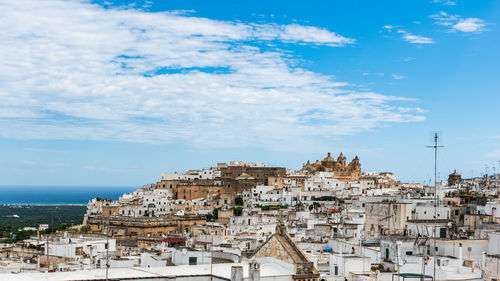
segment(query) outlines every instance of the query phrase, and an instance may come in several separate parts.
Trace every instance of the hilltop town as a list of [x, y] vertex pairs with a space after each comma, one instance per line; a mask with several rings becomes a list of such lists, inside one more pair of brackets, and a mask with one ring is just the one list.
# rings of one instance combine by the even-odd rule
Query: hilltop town
[[290, 170], [283, 167], [270, 167], [265, 164], [237, 161], [218, 163], [213, 167], [181, 173], [164, 173], [156, 183], [143, 186], [131, 193], [125, 193], [117, 201], [95, 197], [88, 204], [83, 224], [78, 231], [61, 231], [57, 235], [27, 239], [15, 245], [0, 244], [0, 270], [7, 273], [25, 271], [24, 275], [7, 274], [12, 281], [21, 276], [36, 279], [41, 277], [39, 271], [55, 271], [53, 280], [106, 280], [108, 276], [112, 280], [150, 280], [152, 276], [172, 279], [195, 278], [239, 281], [280, 280], [310, 281], [323, 280], [389, 280], [409, 278], [428, 280], [495, 280], [499, 279], [500, 249], [500, 201], [498, 197], [500, 178], [498, 174], [466, 179], [454, 170], [445, 182], [437, 182], [436, 187], [398, 181], [392, 172], [365, 172], [357, 155], [350, 162], [342, 153], [335, 159], [329, 152], [323, 160], [307, 161], [300, 170]]

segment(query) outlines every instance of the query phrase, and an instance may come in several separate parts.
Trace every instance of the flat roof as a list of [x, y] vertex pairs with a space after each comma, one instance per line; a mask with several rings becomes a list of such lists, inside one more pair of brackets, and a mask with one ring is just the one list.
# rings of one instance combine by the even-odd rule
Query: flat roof
[[[127, 280], [143, 278], [178, 277], [185, 276], [201, 276], [205, 275], [209, 276], [212, 271], [212, 275], [231, 280], [231, 266], [243, 266], [243, 274], [244, 278], [248, 278], [248, 263], [224, 263], [222, 264], [213, 264], [211, 271], [210, 264], [198, 265], [189, 265], [158, 267], [152, 267], [148, 268], [142, 267], [114, 268], [110, 268], [108, 272], [109, 279], [123, 279]], [[11, 274], [1, 274], [2, 279], [16, 281], [20, 280], [27, 281], [52, 281], [75, 280], [105, 280], [105, 269], [94, 269], [90, 270], [85, 270], [62, 272], [47, 273], [35, 272], [27, 272]], [[277, 263], [261, 263], [261, 277], [272, 276], [287, 276], [295, 274], [295, 272]]]

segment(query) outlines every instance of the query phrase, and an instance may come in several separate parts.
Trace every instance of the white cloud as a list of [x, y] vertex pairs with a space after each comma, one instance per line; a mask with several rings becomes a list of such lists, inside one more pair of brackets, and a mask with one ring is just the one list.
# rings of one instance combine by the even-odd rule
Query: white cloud
[[476, 32], [483, 31], [485, 26], [485, 24], [483, 20], [475, 18], [467, 18], [465, 19], [460, 19], [458, 23], [455, 24], [451, 27], [455, 30], [465, 32]]
[[[368, 92], [359, 92], [348, 90], [349, 83], [336, 81], [332, 77], [312, 72], [296, 66], [299, 62], [292, 53], [285, 51], [287, 44], [321, 45], [334, 47], [352, 44], [354, 40], [320, 27], [297, 25], [261, 24], [211, 20], [177, 12], [152, 13], [129, 8], [105, 8], [85, 2], [53, 1], [34, 1], [7, 1], [0, 3], [0, 95], [0, 136], [5, 138], [26, 139], [110, 140], [157, 143], [181, 143], [206, 146], [214, 145], [233, 146], [259, 145], [277, 148], [285, 145], [309, 144], [316, 139], [331, 139], [339, 135], [350, 134], [395, 122], [420, 121], [424, 119], [418, 110], [412, 111], [398, 105], [412, 100]], [[274, 49], [266, 45], [270, 40], [279, 46]]]
[[392, 74], [392, 78], [396, 80], [400, 80], [405, 79], [405, 76], [400, 75], [396, 74]]
[[382, 72], [363, 72], [362, 75], [365, 76], [383, 76], [386, 75]]
[[433, 3], [439, 3], [444, 5], [453, 6], [457, 5], [457, 1], [451, 0], [433, 0]]
[[435, 43], [431, 38], [423, 36], [413, 34], [403, 29], [397, 27], [399, 27], [400, 26], [390, 25], [385, 25], [381, 27], [389, 32], [393, 32], [391, 31], [396, 30], [397, 33], [401, 34], [402, 38], [406, 41], [413, 44], [430, 44]]
[[454, 15], [449, 15], [445, 12], [441, 11], [437, 14], [429, 16], [431, 18], [435, 20], [435, 24], [445, 26], [450, 26], [454, 24], [454, 22], [458, 21], [458, 17]]
[[457, 32], [457, 31], [469, 33], [472, 32], [479, 33], [483, 31], [488, 31], [485, 28], [486, 24], [483, 20], [476, 18], [463, 18], [458, 15], [450, 15], [442, 11], [437, 14], [429, 16], [431, 18], [435, 20], [435, 24], [448, 27], [448, 32]]
[[346, 38], [330, 31], [324, 29], [311, 26], [304, 26], [296, 24], [289, 24], [281, 27], [279, 38], [284, 41], [296, 42], [300, 41], [308, 43], [323, 44], [331, 46], [341, 46], [346, 44], [350, 44], [354, 43], [355, 39]]
[[431, 38], [423, 36], [413, 34], [404, 30], [400, 29], [397, 32], [401, 34], [402, 34], [402, 38], [406, 41], [413, 44], [431, 44], [436, 43]]

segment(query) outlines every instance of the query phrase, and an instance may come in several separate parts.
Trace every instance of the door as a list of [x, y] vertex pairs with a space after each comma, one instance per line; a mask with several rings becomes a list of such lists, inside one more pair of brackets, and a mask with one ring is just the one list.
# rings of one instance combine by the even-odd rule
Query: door
[[446, 238], [446, 228], [440, 228], [440, 238]]

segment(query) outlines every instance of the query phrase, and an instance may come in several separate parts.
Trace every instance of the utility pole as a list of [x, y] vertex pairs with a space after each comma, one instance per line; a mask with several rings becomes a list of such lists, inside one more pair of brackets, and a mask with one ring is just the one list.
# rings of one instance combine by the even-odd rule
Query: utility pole
[[108, 229], [106, 232], [106, 281], [108, 281], [108, 277], [109, 261], [109, 226]]
[[424, 252], [422, 259], [422, 274], [420, 280], [423, 281], [424, 281], [425, 273], [425, 263], [426, 255]]
[[399, 281], [400, 280], [400, 276], [401, 272], [400, 273], [399, 257], [399, 251], [401, 248], [399, 244], [397, 243], [401, 241], [396, 241], [396, 262], [398, 274], [398, 278], [397, 280]]
[[214, 227], [213, 223], [215, 222], [212, 222], [211, 227], [211, 241], [210, 258], [210, 280], [212, 281], [213, 279], [213, 256], [214, 238], [214, 232], [213, 227]]
[[433, 246], [433, 257], [434, 261], [433, 280], [436, 280], [436, 262], [437, 264], [436, 257], [436, 250], [437, 228], [437, 208], [438, 204], [437, 185], [437, 154], [438, 148], [441, 148], [445, 146], [442, 146], [438, 145], [438, 138], [439, 138], [437, 133], [435, 133], [434, 136], [434, 145], [432, 146], [427, 146], [427, 148], [433, 148], [434, 150], [434, 204], [434, 215]]
[[47, 274], [49, 271], [49, 236], [47, 233], [46, 250], [46, 256], [47, 270]]

